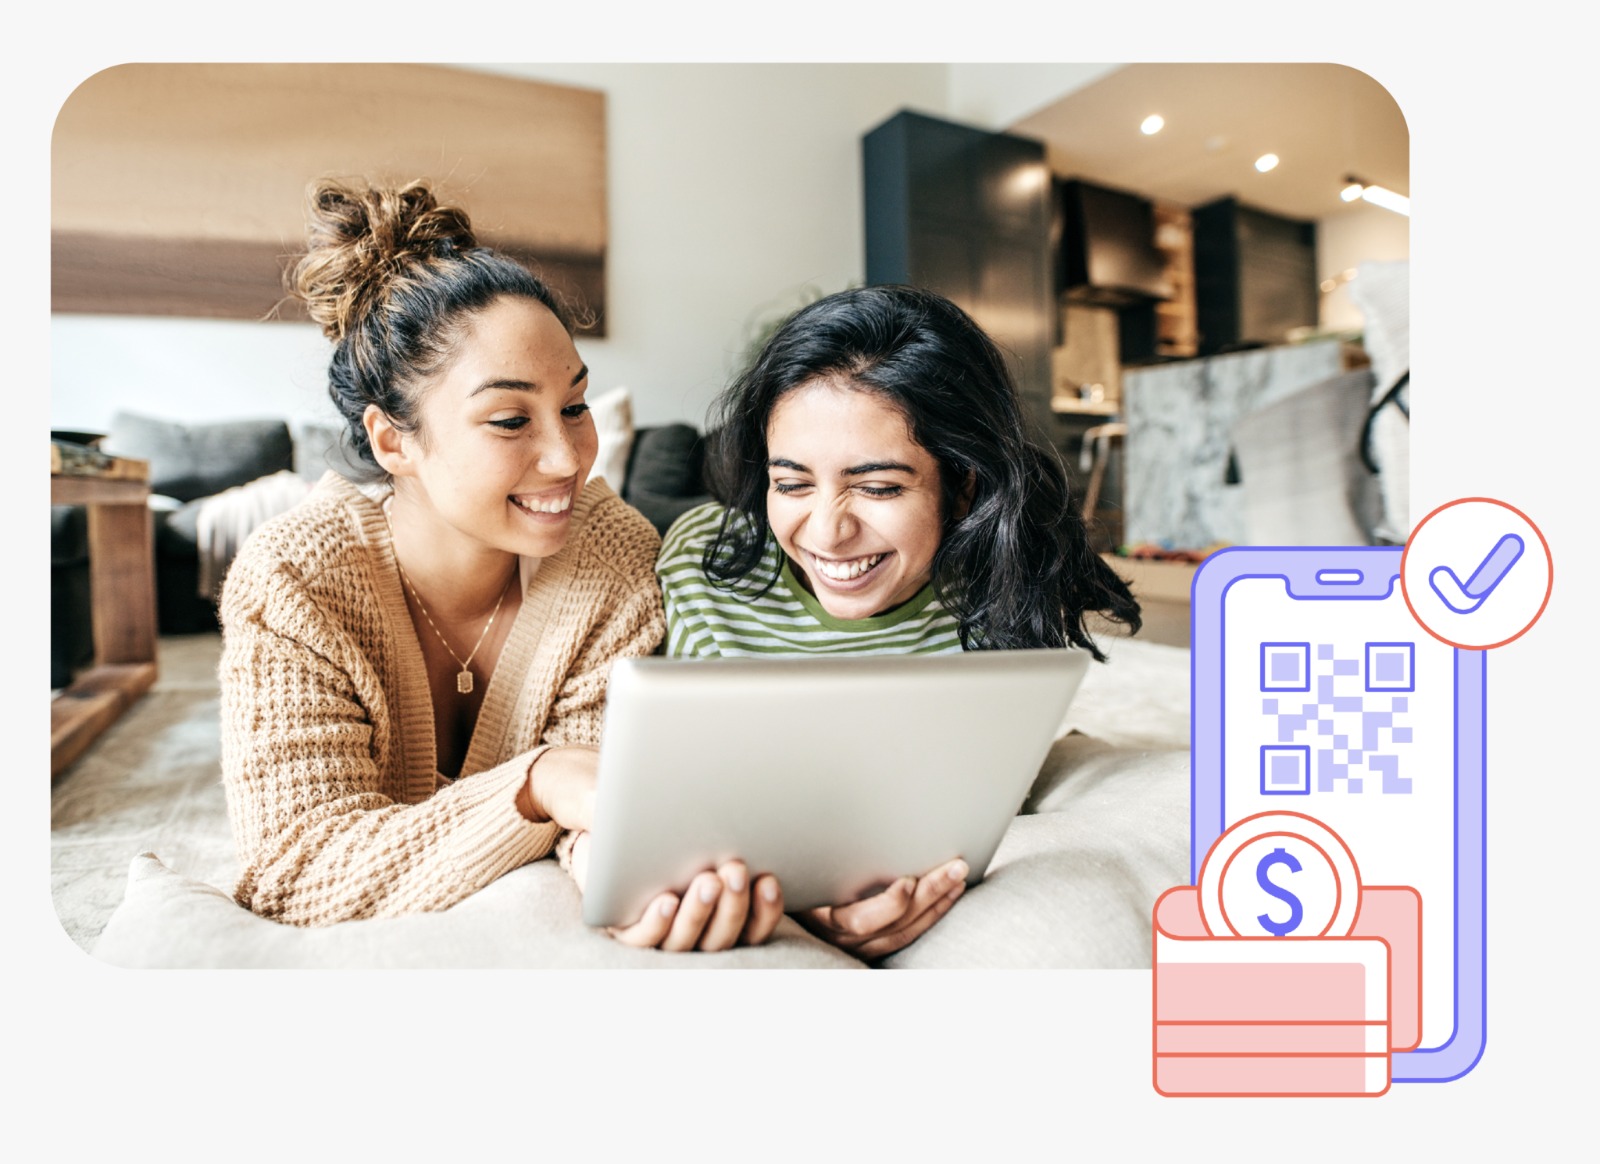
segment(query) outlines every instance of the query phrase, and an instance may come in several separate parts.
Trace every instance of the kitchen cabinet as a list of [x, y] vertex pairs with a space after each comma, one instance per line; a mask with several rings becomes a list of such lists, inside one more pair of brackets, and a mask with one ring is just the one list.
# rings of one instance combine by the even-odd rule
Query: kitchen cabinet
[[862, 142], [866, 281], [870, 284], [905, 283], [937, 291], [960, 305], [993, 337], [1005, 353], [1029, 411], [1043, 433], [1051, 430], [1051, 349], [1056, 313], [1050, 230], [1051, 181], [1042, 142], [1017, 135], [995, 133], [903, 110], [864, 135]]
[[1195, 310], [1201, 356], [1283, 343], [1292, 329], [1318, 325], [1319, 290], [1316, 269], [1316, 223], [1287, 218], [1244, 205], [1229, 196], [1192, 209]]

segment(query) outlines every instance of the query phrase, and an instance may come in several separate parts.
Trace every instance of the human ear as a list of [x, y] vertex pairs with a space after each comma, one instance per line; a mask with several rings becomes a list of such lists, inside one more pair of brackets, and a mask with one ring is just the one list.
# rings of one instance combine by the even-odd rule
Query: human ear
[[362, 420], [375, 461], [391, 476], [398, 477], [414, 475], [407, 435], [395, 426], [387, 414], [375, 404], [369, 404], [363, 414]]
[[960, 520], [966, 516], [969, 511], [975, 495], [976, 485], [976, 476], [975, 471], [969, 470], [959, 492], [956, 505], [955, 519]]

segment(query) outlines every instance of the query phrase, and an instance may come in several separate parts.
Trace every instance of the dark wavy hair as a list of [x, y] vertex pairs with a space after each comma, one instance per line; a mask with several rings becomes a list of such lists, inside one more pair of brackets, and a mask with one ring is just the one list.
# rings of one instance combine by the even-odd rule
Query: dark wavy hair
[[1058, 454], [1030, 432], [1014, 382], [996, 345], [964, 311], [939, 294], [906, 286], [878, 285], [839, 292], [801, 309], [779, 327], [746, 371], [737, 377], [712, 406], [707, 472], [712, 493], [726, 508], [720, 528], [702, 558], [707, 575], [723, 589], [766, 591], [777, 578], [755, 575], [771, 536], [766, 514], [768, 421], [784, 395], [818, 379], [841, 381], [891, 402], [905, 417], [913, 439], [933, 456], [940, 468], [943, 533], [931, 567], [936, 596], [958, 619], [965, 649], [1080, 647], [1105, 660], [1083, 623], [1090, 610], [1138, 631], [1140, 611], [1127, 586], [1091, 548], [1077, 499]]
[[566, 302], [518, 260], [479, 245], [465, 210], [438, 202], [429, 184], [421, 181], [386, 189], [325, 179], [308, 188], [308, 249], [286, 273], [286, 283], [334, 345], [328, 373], [329, 394], [347, 426], [344, 441], [360, 466], [346, 458], [346, 466], [383, 476], [368, 442], [363, 417], [368, 404], [376, 404], [401, 431], [418, 431], [419, 383], [441, 368], [453, 353], [468, 317], [502, 297], [524, 298], [545, 305], [571, 334], [575, 320]]

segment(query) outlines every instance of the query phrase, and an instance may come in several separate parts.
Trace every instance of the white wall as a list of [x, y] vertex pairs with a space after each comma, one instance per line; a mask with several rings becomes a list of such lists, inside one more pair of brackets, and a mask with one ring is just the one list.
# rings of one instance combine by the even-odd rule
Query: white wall
[[[1320, 279], [1335, 277], [1346, 269], [1358, 267], [1361, 262], [1407, 260], [1410, 256], [1410, 218], [1375, 206], [1359, 205], [1317, 222], [1317, 271]], [[1363, 326], [1363, 317], [1350, 298], [1346, 283], [1325, 296], [1321, 302], [1320, 325], [1323, 330], [1360, 330]]]
[[[944, 65], [563, 65], [493, 66], [494, 71], [603, 89], [607, 94], [609, 191], [608, 336], [580, 343], [597, 392], [621, 384], [634, 390], [637, 423], [697, 422], [736, 364], [752, 315], [790, 301], [805, 284], [836, 291], [863, 277], [860, 135], [905, 106], [939, 114], [948, 100], [949, 68]], [[101, 430], [118, 407], [191, 420], [278, 416], [293, 419], [332, 419], [323, 384], [327, 344], [311, 324], [60, 315], [52, 317], [51, 427]]]
[[990, 64], [967, 63], [950, 65], [948, 114], [952, 119], [996, 131], [1006, 131], [1019, 121], [1093, 81], [1123, 66], [1119, 64], [1018, 64], [1012, 63]]

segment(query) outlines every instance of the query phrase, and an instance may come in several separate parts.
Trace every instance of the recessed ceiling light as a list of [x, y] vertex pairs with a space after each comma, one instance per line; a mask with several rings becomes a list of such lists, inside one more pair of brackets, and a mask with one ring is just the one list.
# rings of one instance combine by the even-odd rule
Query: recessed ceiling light
[[1254, 163], [1257, 170], [1264, 173], [1269, 171], [1276, 167], [1279, 163], [1279, 157], [1275, 154], [1271, 153], [1267, 153], [1258, 158]]
[[1362, 183], [1358, 181], [1352, 181], [1341, 190], [1340, 196], [1343, 201], [1347, 202], [1351, 202], [1361, 199], [1364, 187]]
[[1142, 133], [1146, 135], [1153, 135], [1159, 132], [1164, 126], [1164, 120], [1162, 116], [1158, 114], [1153, 114], [1144, 119], [1140, 127]]

